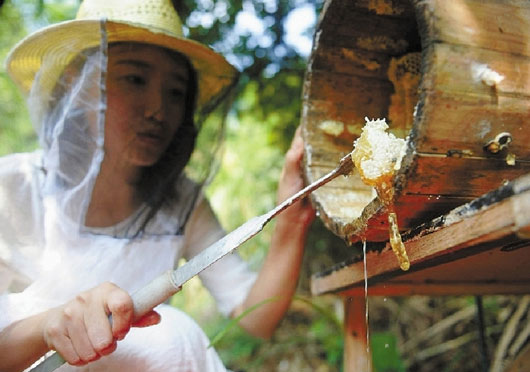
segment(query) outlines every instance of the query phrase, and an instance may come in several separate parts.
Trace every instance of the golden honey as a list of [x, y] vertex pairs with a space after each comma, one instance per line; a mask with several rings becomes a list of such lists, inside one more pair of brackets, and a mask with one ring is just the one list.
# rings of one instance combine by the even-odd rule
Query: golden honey
[[400, 165], [405, 152], [405, 141], [387, 132], [388, 126], [384, 119], [371, 120], [367, 119], [361, 135], [354, 143], [354, 149], [351, 156], [356, 167], [364, 183], [375, 188], [378, 195], [388, 212], [389, 234], [390, 242], [393, 252], [396, 254], [401, 270], [409, 270], [410, 264], [406, 250], [401, 238], [396, 215], [393, 204], [394, 193], [393, 178]]

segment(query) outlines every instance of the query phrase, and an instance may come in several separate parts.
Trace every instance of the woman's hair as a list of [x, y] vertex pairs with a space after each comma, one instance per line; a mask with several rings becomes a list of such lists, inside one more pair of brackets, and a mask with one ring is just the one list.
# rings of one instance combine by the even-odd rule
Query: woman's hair
[[143, 172], [138, 186], [138, 190], [143, 201], [150, 207], [148, 213], [139, 230], [135, 234], [140, 234], [159, 209], [165, 205], [176, 201], [180, 196], [176, 187], [176, 183], [189, 160], [194, 149], [198, 131], [194, 119], [198, 89], [197, 73], [187, 58], [180, 53], [170, 50], [164, 49], [172, 57], [184, 63], [188, 72], [188, 77], [183, 120], [176, 132], [167, 149], [158, 162], [151, 166], [145, 168]]

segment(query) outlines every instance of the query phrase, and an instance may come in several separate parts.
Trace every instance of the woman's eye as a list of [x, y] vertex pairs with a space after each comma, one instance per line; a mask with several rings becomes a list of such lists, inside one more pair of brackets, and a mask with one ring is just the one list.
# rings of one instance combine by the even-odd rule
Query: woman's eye
[[182, 89], [170, 89], [169, 94], [170, 92], [171, 97], [175, 98], [176, 99], [182, 99], [180, 98], [184, 97], [185, 93]]
[[136, 75], [126, 75], [124, 78], [126, 81], [132, 84], [137, 85], [145, 85], [146, 83], [145, 79], [143, 77]]

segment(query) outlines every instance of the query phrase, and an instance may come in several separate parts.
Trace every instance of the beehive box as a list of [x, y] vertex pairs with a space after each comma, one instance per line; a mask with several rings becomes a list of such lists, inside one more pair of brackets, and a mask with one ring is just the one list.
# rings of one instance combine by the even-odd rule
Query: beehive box
[[[353, 142], [361, 133], [366, 118], [386, 118], [392, 133], [399, 137], [408, 137], [407, 153], [394, 181], [396, 192], [394, 201], [402, 231], [438, 216], [530, 171], [530, 132], [528, 126], [530, 115], [530, 2], [523, 0], [363, 0], [353, 1], [327, 0], [324, 5], [315, 33], [313, 50], [308, 64], [304, 88], [302, 121], [303, 135], [306, 142], [304, 173], [310, 183], [334, 168], [342, 156], [351, 151]], [[384, 208], [372, 189], [362, 183], [357, 173], [349, 177], [337, 179], [315, 192], [312, 197], [321, 219], [331, 231], [351, 242], [359, 240], [362, 233], [368, 241], [388, 241], [388, 230]]]

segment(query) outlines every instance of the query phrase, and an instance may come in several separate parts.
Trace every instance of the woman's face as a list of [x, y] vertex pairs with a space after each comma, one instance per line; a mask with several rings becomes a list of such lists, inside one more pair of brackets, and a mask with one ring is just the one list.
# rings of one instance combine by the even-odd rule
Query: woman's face
[[109, 47], [107, 82], [107, 113], [105, 125], [105, 159], [110, 159], [114, 162], [126, 166], [140, 167], [151, 166], [159, 160], [166, 150], [182, 121], [184, 116], [188, 77], [188, 67], [178, 56], [158, 47], [140, 44], [116, 44]]

